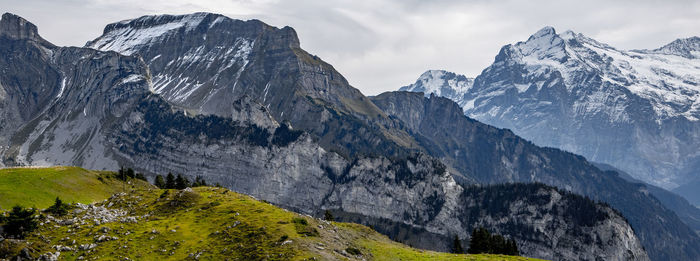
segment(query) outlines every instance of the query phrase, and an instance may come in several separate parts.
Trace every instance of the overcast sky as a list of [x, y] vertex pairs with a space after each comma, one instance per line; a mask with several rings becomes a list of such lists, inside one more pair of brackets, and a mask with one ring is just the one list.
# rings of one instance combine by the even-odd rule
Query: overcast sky
[[222, 0], [185, 1], [181, 0], [37, 0], [22, 0], [18, 1], [0, 0], [0, 11], [15, 13], [36, 24], [42, 36], [55, 44], [79, 46], [100, 35], [104, 27], [108, 23], [149, 14], [179, 14], [203, 11], [219, 13], [238, 19], [259, 19], [269, 24], [280, 27], [287, 25], [294, 27], [298, 33], [303, 48], [332, 64], [357, 88], [367, 95], [373, 95], [412, 83], [426, 69], [444, 69], [474, 77], [490, 64], [503, 45], [527, 39], [530, 35], [546, 25], [552, 25], [559, 33], [570, 29], [621, 49], [654, 49], [681, 37], [700, 36], [700, 1], [694, 0], [661, 1], [641, 0], [610, 1], [606, 0], [569, 1], [543, 0], [468, 1], [450, 0], [425, 1], [421, 0]]

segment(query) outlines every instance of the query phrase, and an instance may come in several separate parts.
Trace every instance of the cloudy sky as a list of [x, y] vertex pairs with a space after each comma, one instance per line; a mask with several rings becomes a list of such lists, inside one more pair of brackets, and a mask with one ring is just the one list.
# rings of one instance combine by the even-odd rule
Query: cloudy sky
[[85, 42], [99, 36], [107, 23], [149, 14], [179, 14], [202, 11], [220, 13], [233, 18], [246, 19], [256, 18], [275, 26], [292, 26], [297, 30], [303, 48], [331, 63], [357, 88], [367, 95], [373, 95], [411, 83], [426, 69], [444, 69], [475, 77], [493, 61], [501, 46], [523, 40], [544, 26], [551, 25], [561, 32], [570, 29], [622, 49], [654, 49], [680, 37], [700, 36], [700, 1], [694, 0], [659, 1], [645, 0], [622, 0], [618, 1], [596, 0], [581, 1], [543, 0], [507, 0], [499, 1], [477, 0], [368, 0], [201, 0], [195, 1], [173, 0], [36, 0], [0, 0], [0, 11], [18, 14], [36, 24], [44, 38], [58, 45], [82, 46]]

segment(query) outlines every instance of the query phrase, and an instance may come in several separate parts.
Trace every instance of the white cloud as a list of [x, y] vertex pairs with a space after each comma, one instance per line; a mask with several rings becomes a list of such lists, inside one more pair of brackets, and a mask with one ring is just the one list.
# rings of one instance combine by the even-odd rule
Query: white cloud
[[42, 36], [57, 44], [80, 46], [99, 35], [107, 23], [148, 14], [178, 14], [202, 11], [221, 13], [233, 18], [244, 19], [256, 18], [276, 26], [292, 26], [298, 31], [303, 48], [331, 63], [357, 88], [369, 95], [396, 89], [415, 80], [426, 69], [446, 69], [474, 77], [490, 63], [503, 45], [523, 40], [545, 25], [554, 26], [559, 31], [571, 29], [622, 49], [639, 49], [659, 47], [677, 38], [700, 35], [700, 2], [691, 0], [669, 1], [638, 0], [606, 1], [507, 0], [499, 1], [474, 0], [470, 1], [448, 0], [427, 1], [413, 0], [376, 0], [372, 1], [332, 0], [286, 0], [202, 0], [198, 1], [164, 0], [143, 1], [139, 0], [54, 0], [18, 1], [0, 0], [3, 11], [12, 12], [24, 17], [38, 25]]

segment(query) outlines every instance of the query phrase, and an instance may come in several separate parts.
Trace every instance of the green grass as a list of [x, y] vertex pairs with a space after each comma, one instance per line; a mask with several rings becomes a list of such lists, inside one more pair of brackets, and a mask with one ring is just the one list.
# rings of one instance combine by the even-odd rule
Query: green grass
[[[88, 219], [85, 224], [63, 225], [45, 223], [26, 240], [21, 247], [14, 246], [14, 250], [27, 247], [36, 255], [49, 252], [52, 245], [64, 245], [72, 247], [96, 242], [96, 238], [102, 235], [118, 238], [111, 241], [99, 242], [97, 247], [89, 251], [81, 250], [61, 252], [60, 260], [77, 260], [81, 255], [87, 260], [123, 260], [126, 256], [132, 260], [193, 260], [198, 254], [200, 260], [307, 260], [311, 258], [320, 260], [533, 260], [517, 257], [490, 255], [458, 255], [419, 250], [395, 242], [365, 226], [356, 224], [324, 221], [285, 210], [275, 206], [223, 188], [199, 187], [192, 191], [162, 190], [144, 184], [131, 187], [126, 192], [96, 204], [128, 211], [128, 216], [138, 217], [138, 223], [116, 221], [98, 225]], [[4, 182], [17, 181], [3, 175], [46, 176], [42, 179], [60, 185], [62, 189], [55, 189], [50, 185], [35, 184], [31, 189], [22, 184], [22, 189], [59, 191], [62, 198], [76, 193], [76, 201], [99, 201], [109, 197], [109, 189], [101, 186], [97, 177], [102, 177], [111, 188], [118, 187], [120, 181], [107, 178], [111, 174], [92, 172], [76, 168], [65, 170], [53, 169], [53, 171], [28, 169], [23, 174], [7, 174], [5, 169], [0, 183], [1, 188], [12, 187]], [[85, 192], [77, 193], [68, 191], [67, 179], [79, 179], [81, 184], [91, 184], [96, 195], [88, 197]], [[16, 192], [28, 198], [24, 202], [41, 202], [29, 193], [11, 189], [6, 195]], [[51, 203], [56, 194], [38, 193], [44, 201]], [[71, 213], [63, 219], [79, 217], [84, 213]], [[42, 180], [33, 176], [34, 180]]]
[[[53, 167], [49, 168], [14, 168], [0, 169], [0, 210], [7, 210], [16, 205], [27, 207], [45, 208], [53, 204], [56, 197], [60, 197], [64, 202], [91, 203], [105, 199], [111, 195], [124, 189], [124, 184], [110, 177], [109, 172], [99, 171], [91, 171], [75, 167]], [[102, 180], [98, 179], [102, 175]]]

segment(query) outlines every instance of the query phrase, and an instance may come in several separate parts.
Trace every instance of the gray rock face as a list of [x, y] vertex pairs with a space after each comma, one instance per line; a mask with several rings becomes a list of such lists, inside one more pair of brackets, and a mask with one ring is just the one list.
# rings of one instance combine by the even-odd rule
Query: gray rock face
[[[403, 146], [411, 136], [392, 127], [393, 122], [356, 89], [352, 88], [344, 78], [328, 64], [301, 49], [295, 32], [291, 27], [275, 28], [257, 20], [242, 21], [215, 14], [197, 13], [188, 15], [172, 16], [148, 16], [107, 25], [101, 37], [87, 43], [86, 47], [107, 51], [116, 51], [126, 55], [138, 54], [146, 61], [153, 75], [153, 92], [159, 94], [170, 103], [199, 113], [231, 117], [231, 102], [244, 94], [264, 105], [278, 122], [289, 121], [294, 128], [305, 130], [319, 137], [321, 143], [324, 148], [350, 155], [358, 153], [373, 154], [379, 147], [385, 155], [406, 153]], [[348, 130], [342, 132], [340, 126]]]
[[439, 155], [442, 161], [455, 168], [458, 172], [473, 178], [480, 183], [540, 182], [562, 188], [606, 202], [622, 212], [640, 237], [651, 257], [657, 260], [678, 258], [688, 260], [692, 260], [700, 254], [697, 250], [700, 243], [698, 236], [672, 212], [668, 210], [655, 198], [651, 196], [644, 185], [629, 182], [619, 177], [617, 173], [602, 171], [579, 156], [553, 148], [541, 148], [517, 136], [508, 130], [495, 128], [464, 116], [460, 107], [449, 99], [433, 96], [426, 98], [421, 93], [401, 92], [389, 92], [372, 98], [376, 105], [389, 114], [405, 122], [410, 131], [435, 145], [426, 147], [431, 155]]
[[[539, 185], [529, 185], [535, 188], [498, 202], [508, 205], [505, 211], [475, 215], [471, 213], [484, 203], [483, 197], [458, 184], [440, 161], [423, 153], [405, 153], [403, 157], [392, 157], [380, 151], [373, 156], [349, 156], [323, 148], [325, 135], [315, 135], [318, 128], [338, 128], [326, 131], [334, 135], [360, 130], [326, 143], [338, 145], [340, 140], [351, 143], [358, 139], [367, 142], [360, 149], [393, 141], [388, 136], [407, 132], [400, 130], [381, 130], [382, 126], [402, 123], [387, 116], [365, 97], [346, 85], [318, 84], [338, 73], [326, 69], [332, 67], [303, 53], [292, 60], [301, 66], [283, 69], [304, 72], [293, 75], [294, 89], [276, 95], [293, 95], [294, 99], [276, 98], [297, 114], [309, 109], [311, 115], [326, 115], [314, 124], [308, 115], [281, 116], [283, 111], [277, 111], [259, 93], [245, 92], [230, 99], [206, 100], [203, 104], [216, 104], [212, 110], [186, 103], [178, 103], [164, 98], [146, 62], [154, 59], [144, 56], [130, 56], [84, 48], [45, 47], [32, 39], [13, 39], [0, 34], [3, 70], [2, 86], [11, 109], [6, 112], [19, 127], [7, 137], [9, 149], [2, 154], [5, 165], [75, 165], [96, 169], [115, 169], [122, 164], [147, 173], [182, 173], [191, 177], [202, 175], [211, 183], [218, 182], [233, 189], [303, 213], [313, 214], [326, 209], [340, 210], [370, 219], [380, 219], [422, 230], [445, 241], [432, 243], [447, 246], [451, 234], [466, 238], [476, 222], [515, 238], [524, 246], [523, 254], [540, 257], [549, 256], [562, 260], [606, 258], [644, 260], [648, 259], [639, 241], [626, 221], [607, 206], [590, 202], [587, 209], [609, 213], [591, 224], [569, 221], [577, 212], [566, 207], [571, 199], [561, 200], [557, 190]], [[549, 225], [531, 228], [540, 232], [533, 238], [508, 225], [525, 220], [548, 220], [557, 219]], [[38, 101], [18, 110], [22, 91], [30, 91], [37, 86], [46, 86], [41, 90], [48, 98], [36, 99], [37, 95], [26, 95]], [[28, 63], [54, 74], [38, 72], [46, 77], [27, 77], [17, 64]], [[105, 31], [118, 30], [124, 25], [144, 27], [147, 23], [139, 19], [112, 25]], [[147, 18], [159, 23], [170, 24], [176, 18], [166, 16]], [[580, 235], [608, 240], [607, 244], [597, 244]], [[493, 194], [511, 187], [475, 190]], [[547, 195], [540, 204], [531, 202], [527, 198]], [[210, 15], [194, 14], [191, 18], [207, 19]], [[360, 137], [376, 133], [389, 133], [376, 137]], [[185, 23], [179, 30], [187, 32], [190, 23]], [[353, 95], [361, 95], [359, 100], [345, 100]], [[370, 119], [380, 123], [372, 126], [365, 123]], [[283, 31], [280, 37], [271, 37], [269, 41], [284, 39]], [[206, 26], [216, 25], [217, 15]], [[551, 245], [549, 239], [567, 244]], [[260, 48], [261, 56], [269, 50]], [[246, 77], [259, 77], [252, 72]], [[279, 75], [281, 80], [291, 76]]]

